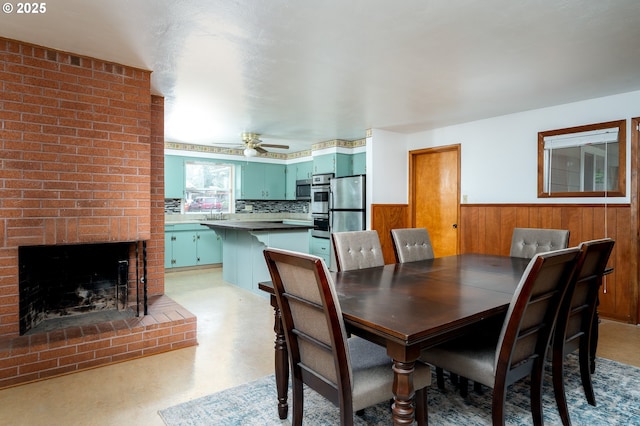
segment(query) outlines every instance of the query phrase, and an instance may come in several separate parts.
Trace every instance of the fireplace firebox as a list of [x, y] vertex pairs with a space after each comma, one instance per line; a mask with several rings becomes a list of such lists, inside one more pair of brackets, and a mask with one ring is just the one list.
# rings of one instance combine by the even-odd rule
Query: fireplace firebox
[[[82, 317], [113, 314], [119, 312], [125, 315], [136, 315], [128, 306], [128, 297], [130, 290], [130, 280], [134, 285], [134, 291], [138, 291], [135, 277], [136, 243], [128, 242], [111, 243], [39, 246], [19, 246], [19, 296], [20, 334], [23, 335], [47, 322], [59, 321], [77, 321]], [[131, 270], [130, 265], [133, 258], [134, 264]], [[132, 274], [134, 279], [129, 279]]]

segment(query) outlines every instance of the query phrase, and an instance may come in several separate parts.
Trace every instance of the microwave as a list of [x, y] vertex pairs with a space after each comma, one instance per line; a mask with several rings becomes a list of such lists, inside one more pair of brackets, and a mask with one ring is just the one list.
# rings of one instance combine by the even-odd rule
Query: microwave
[[302, 180], [296, 180], [296, 200], [304, 200], [311, 201], [311, 185], [312, 179], [306, 179]]

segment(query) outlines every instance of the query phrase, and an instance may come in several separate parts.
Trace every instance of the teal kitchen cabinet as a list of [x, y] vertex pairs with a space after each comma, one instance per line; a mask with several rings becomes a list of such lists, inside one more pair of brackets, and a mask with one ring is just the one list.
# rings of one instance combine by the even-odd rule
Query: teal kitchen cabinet
[[241, 171], [241, 190], [240, 199], [271, 200], [284, 200], [286, 191], [286, 166], [281, 164], [252, 163], [248, 163], [242, 166]]
[[330, 241], [328, 238], [324, 238], [312, 237], [310, 244], [310, 253], [323, 258], [327, 266], [330, 267], [331, 254], [330, 251]]
[[172, 156], [164, 156], [165, 167], [165, 198], [184, 198], [185, 180], [185, 175], [184, 160], [182, 157]]
[[353, 174], [351, 155], [347, 154], [335, 153], [337, 154], [330, 154], [320, 155], [313, 158], [313, 174], [332, 173], [337, 177], [348, 176]]
[[200, 224], [177, 224], [165, 226], [165, 268], [172, 268], [201, 265], [221, 263], [222, 259], [222, 242], [219, 236], [212, 230], [203, 228]]
[[311, 179], [313, 174], [313, 161], [305, 161], [307, 162], [296, 163], [296, 179], [299, 180], [307, 179]]
[[362, 152], [363, 153], [352, 154], [352, 174], [355, 175], [366, 174], [366, 153]]
[[296, 184], [296, 168], [295, 164], [291, 164], [286, 166], [285, 189], [285, 200], [295, 200]]
[[264, 177], [265, 173], [264, 164], [256, 163], [248, 163], [242, 166], [241, 171], [241, 199], [261, 199], [265, 198], [264, 189]]
[[202, 229], [196, 232], [196, 249], [197, 263], [198, 265], [207, 264], [217, 264], [222, 262], [222, 241], [219, 235], [214, 231], [209, 229], [207, 230]]
[[305, 162], [290, 164], [286, 166], [286, 200], [296, 200], [296, 181], [298, 180], [311, 179], [313, 172], [313, 161], [307, 161]]

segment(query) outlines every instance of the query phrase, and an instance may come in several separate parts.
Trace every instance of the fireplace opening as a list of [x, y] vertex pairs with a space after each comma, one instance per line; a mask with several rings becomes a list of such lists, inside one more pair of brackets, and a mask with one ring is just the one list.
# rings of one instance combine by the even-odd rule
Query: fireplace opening
[[19, 293], [20, 335], [29, 334], [77, 325], [82, 325], [135, 316], [135, 312], [128, 307], [130, 252], [136, 244], [128, 242], [70, 245], [32, 246], [19, 246]]

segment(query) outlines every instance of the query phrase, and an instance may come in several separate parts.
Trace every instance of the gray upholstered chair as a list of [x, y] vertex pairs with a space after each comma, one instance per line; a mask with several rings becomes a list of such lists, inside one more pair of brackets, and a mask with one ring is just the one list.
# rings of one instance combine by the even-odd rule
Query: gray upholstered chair
[[565, 356], [579, 349], [579, 362], [581, 379], [585, 395], [589, 404], [596, 405], [591, 378], [591, 367], [595, 353], [595, 341], [594, 331], [597, 326], [596, 312], [599, 290], [605, 270], [615, 242], [609, 238], [584, 242], [580, 244], [580, 256], [575, 276], [571, 297], [565, 297], [561, 306], [553, 337], [552, 363], [554, 392], [559, 412], [564, 425], [570, 425], [570, 419], [565, 394], [563, 377]]
[[542, 387], [545, 357], [562, 299], [572, 279], [580, 250], [573, 248], [537, 254], [533, 257], [523, 275], [514, 294], [501, 329], [491, 329], [462, 336], [457, 339], [423, 351], [420, 358], [426, 362], [493, 388], [492, 407], [493, 425], [504, 425], [505, 421], [504, 409], [507, 387], [518, 380], [530, 375], [531, 397], [531, 407], [534, 424], [542, 424]]
[[402, 263], [435, 258], [429, 234], [426, 228], [402, 228], [400, 229], [392, 229], [391, 234], [394, 246], [397, 263]]
[[365, 230], [361, 231], [352, 231], [332, 233], [332, 237], [338, 271], [344, 271], [381, 266], [385, 265], [381, 246], [377, 231], [373, 230]]
[[532, 258], [535, 254], [550, 251], [567, 248], [569, 243], [569, 230], [534, 228], [514, 228], [512, 236], [512, 241], [510, 251], [510, 256], [524, 258]]
[[[269, 269], [282, 319], [292, 373], [293, 405], [293, 425], [301, 425], [303, 418], [303, 383], [322, 395], [340, 408], [341, 425], [353, 424], [353, 413], [367, 407], [393, 398], [392, 387], [394, 380], [393, 363], [386, 353], [386, 349], [364, 339], [348, 339], [342, 314], [333, 283], [323, 260], [319, 257], [277, 249], [264, 249], [264, 255]], [[426, 388], [431, 382], [430, 366], [417, 362], [415, 367], [414, 378], [416, 405], [416, 417], [420, 425], [427, 421]]]

